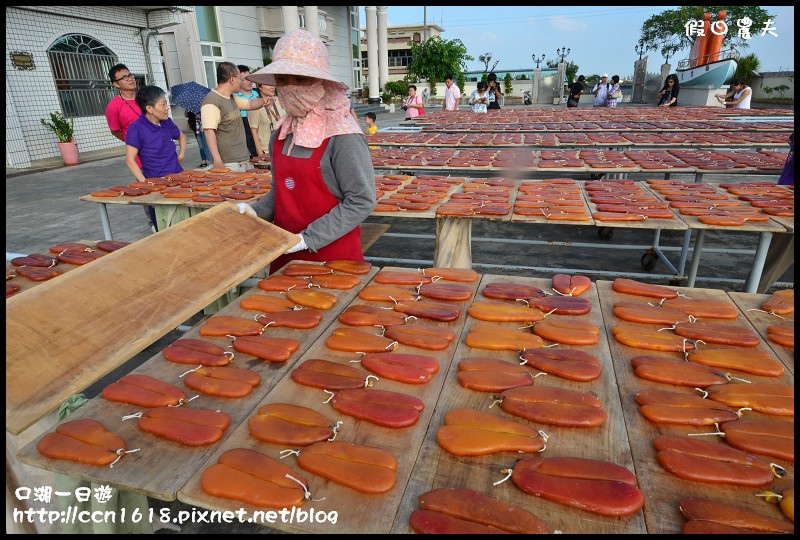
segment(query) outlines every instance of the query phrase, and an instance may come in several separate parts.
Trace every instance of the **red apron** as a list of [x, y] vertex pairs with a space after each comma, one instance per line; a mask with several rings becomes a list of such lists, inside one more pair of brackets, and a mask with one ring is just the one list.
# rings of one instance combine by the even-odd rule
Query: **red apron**
[[[320, 162], [330, 139], [325, 140], [319, 147], [314, 150], [310, 159], [285, 156], [282, 152], [285, 140], [275, 139], [272, 165], [274, 197], [274, 224], [297, 235], [311, 223], [327, 213], [339, 203], [327, 187], [322, 176]], [[322, 261], [343, 260], [364, 261], [360, 235], [360, 226], [356, 228], [314, 253], [306, 249], [290, 254], [283, 254], [270, 264], [270, 273], [274, 272], [293, 260]]]

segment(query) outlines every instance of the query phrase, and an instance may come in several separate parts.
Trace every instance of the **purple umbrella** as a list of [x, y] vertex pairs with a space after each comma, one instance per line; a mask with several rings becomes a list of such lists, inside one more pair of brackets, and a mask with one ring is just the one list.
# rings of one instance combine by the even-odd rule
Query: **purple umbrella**
[[171, 98], [171, 104], [179, 106], [188, 111], [198, 114], [200, 111], [201, 104], [205, 96], [212, 90], [195, 82], [189, 82], [172, 86], [170, 90]]

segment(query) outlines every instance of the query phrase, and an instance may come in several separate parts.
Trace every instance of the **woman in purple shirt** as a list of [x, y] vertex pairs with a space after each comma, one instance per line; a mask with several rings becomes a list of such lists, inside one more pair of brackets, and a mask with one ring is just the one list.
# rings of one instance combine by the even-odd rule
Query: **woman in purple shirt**
[[[169, 116], [169, 108], [164, 90], [156, 86], [145, 86], [136, 94], [136, 102], [144, 114], [129, 126], [126, 136], [126, 164], [137, 181], [146, 182], [148, 178], [162, 177], [183, 171], [181, 163], [184, 158], [186, 147], [186, 137]], [[179, 150], [176, 155], [174, 140], [179, 141]], [[151, 216], [152, 224], [156, 223], [153, 210]], [[137, 155], [140, 159], [141, 167], [136, 162]]]

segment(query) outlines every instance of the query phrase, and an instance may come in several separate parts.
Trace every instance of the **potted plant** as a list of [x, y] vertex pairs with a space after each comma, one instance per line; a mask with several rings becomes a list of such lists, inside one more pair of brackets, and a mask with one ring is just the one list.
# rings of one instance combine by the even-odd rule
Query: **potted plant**
[[75, 165], [79, 164], [77, 143], [74, 140], [74, 118], [66, 119], [60, 111], [50, 113], [50, 120], [49, 122], [44, 119], [40, 119], [40, 123], [51, 130], [58, 138], [58, 149], [62, 156], [65, 165]]

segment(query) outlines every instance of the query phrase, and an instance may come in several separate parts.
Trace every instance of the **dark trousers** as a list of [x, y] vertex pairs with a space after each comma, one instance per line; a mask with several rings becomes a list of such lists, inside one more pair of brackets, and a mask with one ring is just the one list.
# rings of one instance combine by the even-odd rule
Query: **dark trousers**
[[156, 217], [155, 210], [153, 206], [145, 205], [143, 207], [145, 215], [146, 215], [150, 225], [154, 226], [158, 230]]
[[250, 127], [248, 119], [245, 115], [242, 119], [245, 131], [246, 141], [247, 147], [251, 158], [257, 156], [256, 148]]

